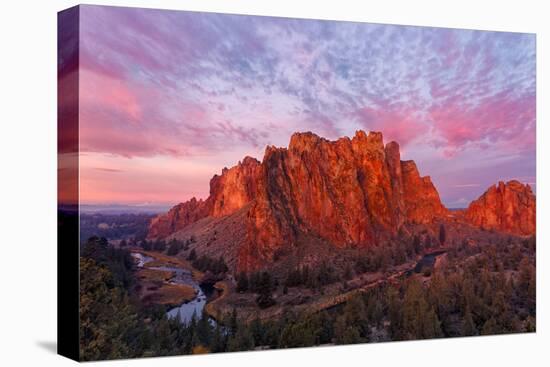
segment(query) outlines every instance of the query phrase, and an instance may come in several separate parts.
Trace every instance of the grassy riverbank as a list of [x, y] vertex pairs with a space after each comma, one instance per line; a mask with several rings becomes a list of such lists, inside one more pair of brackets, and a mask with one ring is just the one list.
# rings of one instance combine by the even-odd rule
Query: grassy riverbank
[[171, 257], [158, 252], [138, 250], [131, 251], [154, 259], [144, 264], [144, 267], [138, 270], [136, 274], [138, 281], [137, 289], [141, 300], [146, 304], [158, 304], [173, 307], [193, 300], [197, 297], [197, 292], [194, 287], [184, 284], [174, 284], [169, 282], [176, 274], [172, 271], [168, 270], [154, 269], [159, 267], [178, 268], [191, 271], [194, 280], [199, 281], [204, 277], [203, 273], [194, 269], [186, 260], [175, 257]]

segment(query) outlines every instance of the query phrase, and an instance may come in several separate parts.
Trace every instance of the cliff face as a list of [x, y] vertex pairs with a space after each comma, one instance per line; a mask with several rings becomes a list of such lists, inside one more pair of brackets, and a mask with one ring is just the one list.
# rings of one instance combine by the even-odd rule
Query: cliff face
[[152, 239], [157, 238], [164, 238], [203, 218], [210, 216], [215, 217], [220, 217], [232, 214], [243, 207], [255, 198], [257, 189], [256, 182], [260, 167], [260, 162], [253, 158], [249, 157], [245, 157], [242, 162], [229, 169], [224, 168], [221, 175], [215, 175], [210, 182], [210, 196], [204, 201], [193, 198], [184, 203], [181, 203], [172, 208], [168, 213], [159, 215], [153, 219], [149, 227], [148, 238]]
[[188, 225], [197, 221], [207, 216], [208, 212], [207, 208], [203, 200], [196, 200], [196, 198], [192, 198], [192, 199], [184, 203], [179, 204], [170, 209], [168, 213], [153, 218], [149, 227], [148, 238], [163, 238], [184, 228]]
[[257, 189], [257, 177], [260, 171], [260, 162], [253, 158], [249, 157], [245, 157], [242, 162], [230, 169], [224, 168], [221, 176], [215, 175], [210, 182], [210, 195], [208, 199], [209, 215], [216, 217], [220, 217], [231, 214], [240, 209], [255, 198]]
[[476, 200], [471, 203], [464, 213], [465, 220], [473, 225], [486, 229], [492, 229], [518, 235], [530, 235], [535, 233], [536, 227], [536, 199], [529, 185], [525, 185], [515, 180], [505, 183], [501, 181], [496, 185], [492, 186]]
[[340, 248], [349, 246], [366, 247], [396, 233], [404, 223], [428, 223], [447, 214], [429, 177], [421, 177], [413, 161], [401, 161], [398, 143], [391, 142], [384, 146], [382, 135], [376, 132], [366, 133], [359, 130], [352, 139], [345, 137], [332, 142], [311, 133], [297, 133], [292, 136], [288, 148], [267, 147], [262, 163], [248, 157], [231, 169], [223, 169], [221, 176], [214, 176], [210, 183], [210, 196], [204, 201], [191, 200], [175, 207], [168, 213], [155, 218], [150, 227], [149, 238], [163, 238], [206, 216], [221, 217], [230, 215], [250, 203], [246, 216], [246, 238], [242, 239], [238, 254], [238, 267], [242, 270], [256, 269], [271, 261], [275, 252], [287, 246], [295, 246], [302, 233], [322, 239]]
[[342, 138], [336, 141], [329, 141], [310, 133], [299, 133], [292, 136], [288, 149], [267, 147], [258, 181], [257, 196], [249, 212], [248, 243], [240, 252], [240, 266], [245, 269], [253, 269], [261, 266], [262, 261], [268, 261], [276, 249], [294, 244], [300, 232], [323, 238], [338, 247], [353, 246], [364, 247], [377, 242], [382, 237], [397, 233], [400, 226], [405, 222], [426, 223], [437, 217], [446, 215], [447, 211], [441, 203], [438, 193], [428, 177], [420, 177], [413, 161], [401, 162], [398, 143], [392, 142], [384, 147], [381, 133], [372, 132], [368, 135], [359, 130], [352, 139]]
[[442, 205], [439, 195], [429, 176], [421, 177], [414, 161], [401, 161], [402, 177], [403, 175], [404, 198], [407, 218], [411, 223], [423, 224], [432, 222], [435, 217], [442, 217], [448, 214], [448, 210]]

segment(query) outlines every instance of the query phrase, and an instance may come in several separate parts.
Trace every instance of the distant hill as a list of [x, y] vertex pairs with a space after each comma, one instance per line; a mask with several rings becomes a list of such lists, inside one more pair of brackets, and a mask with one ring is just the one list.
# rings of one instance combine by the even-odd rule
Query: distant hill
[[90, 214], [157, 214], [165, 212], [170, 208], [170, 205], [156, 204], [137, 204], [133, 205], [125, 204], [103, 204], [99, 205], [93, 204], [80, 204], [80, 212]]

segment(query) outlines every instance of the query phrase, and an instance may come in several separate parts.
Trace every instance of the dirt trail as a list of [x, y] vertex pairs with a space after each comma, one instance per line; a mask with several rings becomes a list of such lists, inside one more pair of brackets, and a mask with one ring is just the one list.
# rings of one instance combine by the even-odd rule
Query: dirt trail
[[309, 313], [316, 313], [333, 307], [346, 302], [358, 293], [366, 292], [376, 287], [389, 283], [393, 283], [410, 272], [415, 270], [416, 264], [422, 261], [423, 258], [435, 254], [444, 254], [448, 249], [441, 247], [438, 248], [433, 249], [422, 256], [422, 258], [417, 261], [412, 265], [399, 271], [393, 273], [386, 278], [376, 280], [344, 293], [334, 296], [326, 296], [312, 303], [303, 306], [302, 309]]

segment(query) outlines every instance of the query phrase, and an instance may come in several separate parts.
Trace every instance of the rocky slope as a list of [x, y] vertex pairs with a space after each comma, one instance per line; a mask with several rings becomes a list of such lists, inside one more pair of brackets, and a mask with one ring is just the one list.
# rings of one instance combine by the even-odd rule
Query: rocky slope
[[153, 218], [149, 227], [148, 236], [149, 239], [164, 238], [171, 234], [176, 232], [197, 221], [209, 215], [205, 202], [202, 200], [198, 200], [195, 198], [192, 199], [184, 203], [179, 204], [170, 209], [168, 213]]
[[489, 230], [494, 230], [519, 235], [530, 235], [535, 233], [536, 227], [536, 198], [528, 184], [525, 185], [515, 180], [506, 183], [502, 182], [492, 186], [476, 200], [471, 203], [464, 213], [465, 220], [471, 224]]
[[193, 198], [186, 202], [174, 206], [168, 213], [160, 215], [154, 218], [151, 223], [148, 234], [148, 239], [165, 238], [174, 233], [203, 218], [211, 216], [217, 218], [232, 214], [240, 209], [256, 197], [256, 182], [261, 163], [250, 157], [245, 157], [242, 162], [229, 169], [224, 168], [221, 175], [214, 175], [210, 182], [210, 195], [205, 201]]

